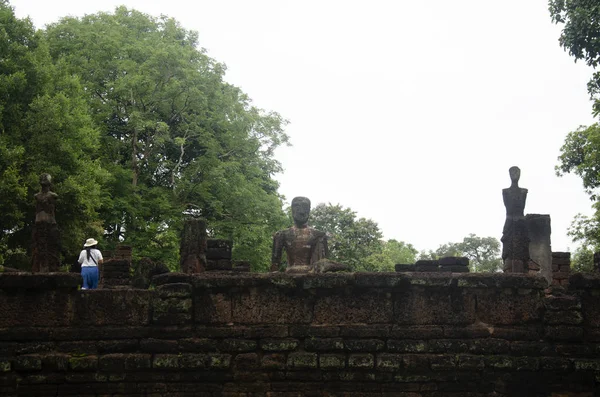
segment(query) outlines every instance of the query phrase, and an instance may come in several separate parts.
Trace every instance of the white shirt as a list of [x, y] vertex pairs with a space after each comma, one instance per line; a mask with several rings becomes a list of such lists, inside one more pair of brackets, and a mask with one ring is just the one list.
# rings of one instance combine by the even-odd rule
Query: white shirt
[[[88, 260], [87, 256], [87, 252], [85, 249], [81, 251], [79, 257], [78, 261], [82, 266], [83, 267], [95, 267], [100, 260], [104, 260], [103, 259], [101, 252], [97, 249], [93, 248], [90, 251], [90, 256], [93, 257]], [[93, 258], [96, 262], [95, 262], [91, 259]]]

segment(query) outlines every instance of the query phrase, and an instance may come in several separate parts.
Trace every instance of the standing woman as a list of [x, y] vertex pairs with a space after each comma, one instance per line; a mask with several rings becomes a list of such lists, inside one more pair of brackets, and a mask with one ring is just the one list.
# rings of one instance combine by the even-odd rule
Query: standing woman
[[103, 258], [101, 252], [96, 247], [98, 243], [94, 238], [90, 238], [85, 241], [84, 247], [79, 256], [78, 262], [81, 264], [81, 273], [83, 280], [82, 290], [90, 289], [94, 289], [98, 288], [99, 274], [98, 266], [103, 263]]

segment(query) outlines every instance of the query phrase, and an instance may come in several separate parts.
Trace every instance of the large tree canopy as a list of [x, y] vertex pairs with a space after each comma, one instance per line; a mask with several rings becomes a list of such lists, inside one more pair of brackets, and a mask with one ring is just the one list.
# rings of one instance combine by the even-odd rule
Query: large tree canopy
[[[549, 8], [553, 22], [564, 25], [558, 42], [577, 60], [582, 60], [591, 67], [596, 68], [600, 62], [600, 6], [597, 1], [589, 0], [549, 0]], [[591, 97], [594, 101], [594, 116], [600, 114], [600, 73], [596, 72], [588, 84], [588, 91]]]
[[[576, 262], [582, 263], [578, 267], [585, 268], [584, 262], [589, 262], [586, 258], [590, 258], [590, 253], [600, 248], [600, 207], [597, 193], [600, 186], [600, 125], [596, 123], [588, 127], [582, 126], [575, 131], [569, 133], [562, 148], [557, 169], [557, 174], [573, 173], [581, 177], [586, 191], [594, 202], [595, 216], [589, 217], [578, 215], [572, 223], [569, 233], [574, 241], [579, 241], [582, 245], [574, 257]], [[564, 25], [558, 42], [577, 60], [582, 60], [588, 65], [595, 69], [600, 62], [600, 5], [597, 1], [581, 0], [549, 0], [549, 8], [553, 22]], [[600, 72], [595, 72], [588, 84], [588, 91], [593, 102], [593, 114], [597, 117], [600, 113]]]
[[[199, 48], [197, 34], [181, 27], [177, 21], [166, 17], [155, 18], [121, 6], [112, 13], [99, 13], [79, 18], [66, 17], [36, 34], [28, 20], [16, 20], [6, 2], [2, 0], [1, 57], [10, 59], [10, 63], [0, 62], [0, 105], [1, 117], [0, 164], [2, 198], [16, 196], [20, 199], [1, 203], [4, 234], [21, 235], [20, 247], [27, 247], [30, 234], [26, 227], [33, 217], [30, 202], [38, 172], [47, 171], [55, 176], [56, 191], [63, 198], [56, 213], [72, 218], [71, 223], [81, 224], [69, 238], [73, 247], [80, 245], [84, 235], [91, 234], [90, 226], [104, 236], [104, 248], [120, 243], [133, 245], [135, 256], [145, 256], [166, 262], [172, 267], [177, 266], [178, 236], [186, 211], [207, 218], [211, 236], [234, 239], [234, 258], [251, 261], [255, 270], [268, 268], [271, 234], [285, 225], [285, 217], [273, 175], [282, 169], [273, 156], [274, 149], [288, 140], [283, 128], [286, 122], [278, 114], [257, 109], [243, 92], [223, 80], [225, 67], [209, 57]], [[61, 221], [60, 225], [64, 232], [70, 224]]]
[[24, 257], [31, 244], [31, 235], [34, 216], [33, 195], [39, 188], [39, 175], [43, 172], [51, 173], [59, 199], [57, 217], [62, 233], [63, 248], [66, 253], [78, 250], [85, 235], [101, 233], [102, 228], [96, 211], [100, 204], [100, 185], [107, 175], [93, 156], [99, 146], [99, 135], [89, 115], [84, 92], [77, 76], [69, 72], [63, 62], [52, 63], [44, 37], [37, 33], [28, 19], [20, 20], [15, 17], [12, 9], [5, 0], [0, 1], [0, 263], [10, 259], [10, 266], [22, 266], [17, 258]]

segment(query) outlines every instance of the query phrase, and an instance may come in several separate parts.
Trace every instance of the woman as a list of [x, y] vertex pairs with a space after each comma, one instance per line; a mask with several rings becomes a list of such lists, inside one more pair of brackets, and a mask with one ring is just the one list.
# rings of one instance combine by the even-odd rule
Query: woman
[[95, 239], [90, 238], [85, 241], [84, 247], [79, 256], [78, 262], [81, 264], [81, 273], [83, 280], [82, 290], [95, 289], [98, 287], [99, 275], [98, 266], [103, 263], [103, 258], [101, 252], [96, 247], [98, 243]]

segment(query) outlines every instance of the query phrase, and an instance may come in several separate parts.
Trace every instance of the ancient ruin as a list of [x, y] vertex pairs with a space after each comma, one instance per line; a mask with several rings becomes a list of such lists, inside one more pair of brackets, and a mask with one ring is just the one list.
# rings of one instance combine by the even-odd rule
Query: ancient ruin
[[38, 272], [42, 273], [51, 272], [58, 272], [60, 264], [60, 234], [55, 217], [55, 206], [58, 196], [56, 193], [51, 191], [51, 175], [44, 173], [40, 175], [40, 180], [41, 189], [39, 193], [35, 194], [36, 212], [35, 223], [33, 228], [32, 267], [32, 272]]
[[277, 232], [273, 239], [273, 246], [271, 266], [271, 271], [278, 271], [281, 263], [282, 255], [282, 251], [285, 249], [287, 256], [287, 268], [284, 270], [288, 273], [305, 273], [314, 272], [314, 264], [320, 260], [326, 258], [328, 253], [327, 241], [327, 237], [325, 233], [312, 228], [308, 226], [308, 221], [310, 213], [310, 200], [305, 197], [295, 197], [292, 201], [292, 214], [294, 222], [294, 226], [288, 229]]
[[131, 278], [132, 246], [120, 245], [116, 247], [114, 252], [106, 255], [107, 258], [99, 268], [100, 272], [100, 277], [99, 288], [117, 289], [122, 288], [129, 288], [131, 283]]
[[527, 196], [527, 189], [518, 187], [518, 183], [520, 176], [520, 169], [514, 166], [509, 169], [509, 173], [511, 180], [511, 186], [503, 190], [503, 199], [506, 210], [506, 220], [504, 226], [501, 240], [503, 244], [502, 257], [504, 264], [503, 270], [506, 272], [517, 273], [524, 273], [528, 271], [529, 253], [529, 240], [526, 220], [524, 213], [524, 209]]
[[190, 274], [204, 272], [206, 269], [206, 255], [207, 243], [206, 220], [195, 218], [189, 218], [185, 220], [180, 245], [180, 268], [181, 272]]
[[225, 271], [232, 270], [232, 247], [233, 245], [231, 240], [219, 239], [207, 239], [207, 245], [206, 258], [207, 262], [206, 271]]

